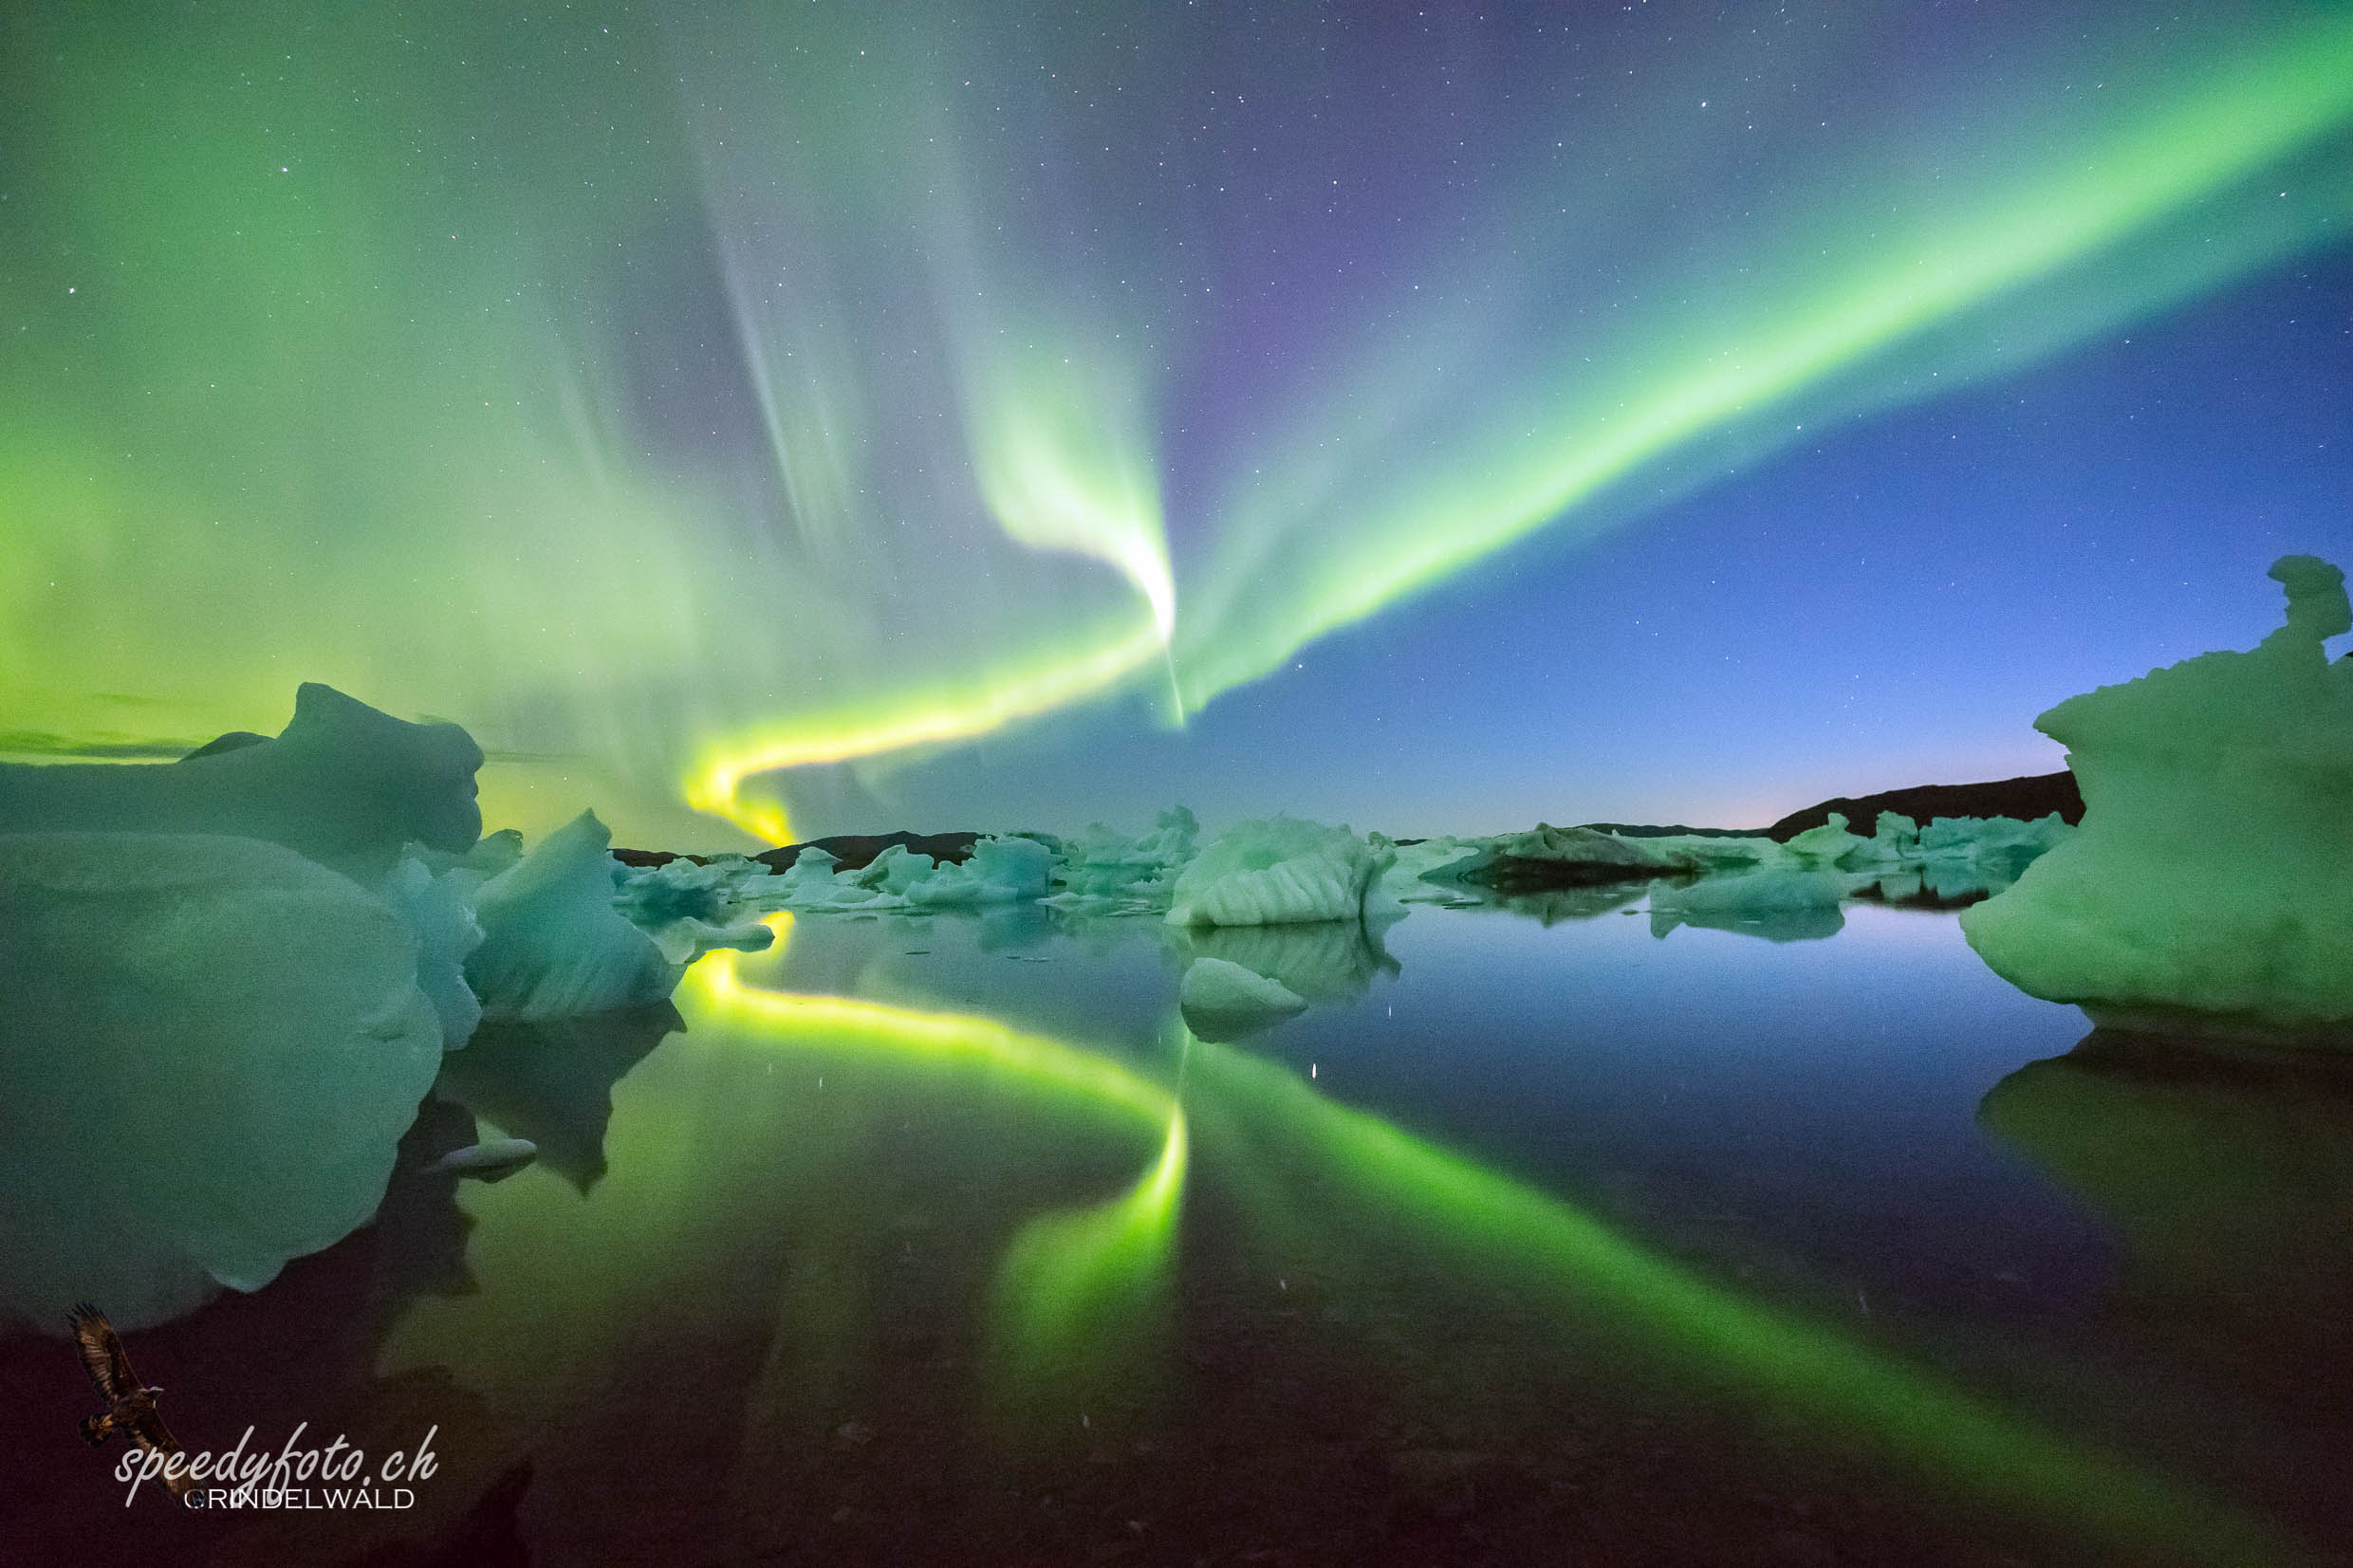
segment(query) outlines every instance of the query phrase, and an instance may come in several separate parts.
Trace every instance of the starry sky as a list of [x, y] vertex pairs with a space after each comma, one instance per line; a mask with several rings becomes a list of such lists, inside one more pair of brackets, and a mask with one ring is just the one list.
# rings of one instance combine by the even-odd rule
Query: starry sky
[[1216, 823], [1281, 810], [1410, 835], [1603, 819], [1756, 825], [1824, 795], [2056, 767], [2030, 719], [2059, 698], [2276, 625], [2270, 560], [2289, 549], [2353, 559], [2353, 9], [2311, 0], [2161, 10], [2135, 4], [973, 5], [754, 5], [9, 8], [0, 23], [0, 739], [14, 757], [163, 756], [226, 729], [281, 729], [299, 679], [322, 679], [395, 712], [461, 721], [490, 748], [485, 814], [536, 831], [593, 804], [628, 842], [692, 848], [884, 827], [1144, 825], [1176, 800]]

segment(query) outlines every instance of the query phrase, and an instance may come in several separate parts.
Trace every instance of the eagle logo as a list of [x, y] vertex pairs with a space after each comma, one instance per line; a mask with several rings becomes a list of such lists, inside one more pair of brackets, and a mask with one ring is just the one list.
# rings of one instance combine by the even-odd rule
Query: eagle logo
[[[164, 1390], [143, 1384], [132, 1369], [120, 1338], [104, 1315], [88, 1302], [82, 1302], [69, 1313], [68, 1320], [84, 1368], [98, 1393], [109, 1407], [105, 1413], [82, 1420], [79, 1430], [85, 1441], [97, 1448], [118, 1433], [141, 1453], [161, 1453], [167, 1460], [183, 1452], [158, 1415], [157, 1398]], [[196, 1485], [184, 1469], [175, 1475], [167, 1468], [161, 1479], [175, 1499], [184, 1498]]]

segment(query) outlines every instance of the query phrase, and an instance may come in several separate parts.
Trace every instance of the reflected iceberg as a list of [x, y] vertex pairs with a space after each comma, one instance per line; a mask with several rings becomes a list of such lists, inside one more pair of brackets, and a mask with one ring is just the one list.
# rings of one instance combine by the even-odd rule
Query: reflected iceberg
[[562, 1174], [584, 1194], [606, 1171], [604, 1145], [614, 1085], [684, 1023], [671, 1002], [665, 1000], [583, 1017], [486, 1024], [464, 1052], [450, 1056], [436, 1083], [436, 1097], [457, 1104], [506, 1133], [536, 1144], [538, 1162]]
[[1224, 958], [1203, 955], [1188, 966], [1179, 987], [1178, 1004], [1185, 1024], [1196, 1038], [1215, 1042], [1233, 1042], [1262, 1031], [1307, 1008], [1306, 1000], [1281, 983]]
[[2210, 1040], [2094, 1030], [2068, 1055], [2026, 1065], [1998, 1082], [1980, 1103], [1980, 1125], [2089, 1202], [2116, 1230], [2127, 1256], [2113, 1305], [2151, 1333], [2186, 1346], [2196, 1361], [2223, 1364], [2233, 1383], [2262, 1387], [2339, 1425], [2353, 1418], [2353, 1377], [2344, 1369], [2344, 1325], [2353, 1319], [2353, 1064], [2329, 1053], [2227, 1045]]
[[1189, 958], [1219, 958], [1272, 981], [1309, 1003], [1346, 1002], [1363, 995], [1376, 976], [1399, 972], [1399, 962], [1387, 953], [1377, 926], [1354, 919], [1274, 926], [1195, 928], [1176, 932], [1177, 950]]

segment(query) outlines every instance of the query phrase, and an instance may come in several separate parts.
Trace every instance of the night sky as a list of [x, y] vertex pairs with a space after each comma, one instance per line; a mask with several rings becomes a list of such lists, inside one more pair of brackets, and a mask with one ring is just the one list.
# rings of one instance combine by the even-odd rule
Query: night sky
[[1212, 824], [1279, 810], [1412, 835], [1604, 819], [1755, 825], [1824, 795], [2056, 767], [2030, 719], [2057, 699], [2275, 626], [2274, 555], [2304, 549], [2353, 563], [2353, 10], [2341, 4], [2118, 5], [909, 6], [484, 6], [9, 8], [0, 46], [0, 737], [15, 756], [166, 755], [226, 729], [279, 729], [299, 679], [323, 679], [396, 713], [458, 719], [491, 748], [486, 814], [536, 831], [593, 803], [629, 842], [718, 848], [747, 841], [714, 815], [792, 832], [1125, 824], [1183, 800]]

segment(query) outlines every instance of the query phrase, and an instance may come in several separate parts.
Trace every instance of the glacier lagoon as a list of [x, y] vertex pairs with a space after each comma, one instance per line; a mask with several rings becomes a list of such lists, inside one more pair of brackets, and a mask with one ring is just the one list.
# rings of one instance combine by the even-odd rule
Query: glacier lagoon
[[[1849, 902], [1841, 928], [1680, 924], [1637, 885], [1465, 908], [1424, 908], [1373, 934], [1354, 923], [1199, 931], [1018, 905], [973, 913], [771, 915], [772, 947], [704, 953], [668, 1003], [585, 1018], [492, 1023], [446, 1061], [372, 1227], [132, 1342], [190, 1449], [282, 1440], [300, 1421], [380, 1453], [435, 1429], [440, 1469], [399, 1512], [125, 1513], [103, 1464], [53, 1437], [84, 1394], [55, 1339], [13, 1336], [0, 1351], [9, 1387], [32, 1392], [5, 1420], [45, 1499], [5, 1525], [26, 1560], [46, 1560], [99, 1517], [172, 1556], [232, 1561], [670, 1561], [2290, 1562], [2347, 1535], [2353, 1376], [2335, 1351], [2353, 1291], [2353, 1071], [2323, 1052], [2283, 1059], [2103, 1035], [1987, 970], [1948, 913]], [[1272, 977], [1309, 1005], [1226, 1044], [1196, 1038], [1176, 1009], [1179, 977], [1203, 956]], [[532, 1139], [541, 1158], [494, 1184], [428, 1170], [447, 1151], [502, 1136]]]

